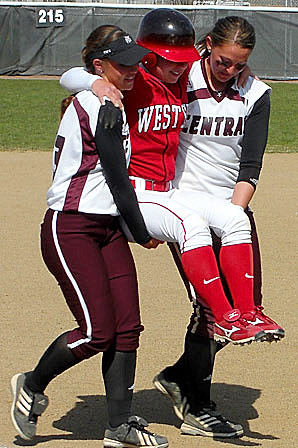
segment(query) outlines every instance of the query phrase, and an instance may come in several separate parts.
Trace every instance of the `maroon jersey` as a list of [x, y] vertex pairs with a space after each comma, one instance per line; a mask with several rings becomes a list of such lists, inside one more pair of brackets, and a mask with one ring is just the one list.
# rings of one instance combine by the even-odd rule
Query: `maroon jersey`
[[159, 181], [169, 181], [174, 178], [175, 170], [175, 164], [181, 128], [185, 118], [185, 113], [187, 101], [186, 89], [188, 76], [188, 70], [184, 73], [176, 84], [165, 84], [140, 67], [136, 76], [133, 90], [125, 92], [124, 101], [124, 105], [130, 129], [130, 134], [133, 151], [131, 156], [129, 168], [129, 174], [132, 176]]

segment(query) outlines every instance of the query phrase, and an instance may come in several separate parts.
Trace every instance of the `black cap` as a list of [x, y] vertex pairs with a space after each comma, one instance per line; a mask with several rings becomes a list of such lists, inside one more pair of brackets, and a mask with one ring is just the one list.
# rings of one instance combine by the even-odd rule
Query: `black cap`
[[126, 34], [107, 44], [102, 48], [100, 48], [92, 52], [92, 59], [98, 58], [101, 59], [109, 59], [123, 65], [128, 66], [134, 65], [141, 61], [146, 54], [151, 51], [143, 47], [139, 46], [129, 34]]

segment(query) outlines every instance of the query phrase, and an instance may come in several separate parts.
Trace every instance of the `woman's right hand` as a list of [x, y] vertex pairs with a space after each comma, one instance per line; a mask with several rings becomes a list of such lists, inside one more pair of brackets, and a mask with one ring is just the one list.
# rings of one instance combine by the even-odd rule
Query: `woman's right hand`
[[164, 241], [161, 241], [154, 238], [153, 237], [150, 241], [145, 244], [142, 244], [143, 247], [148, 249], [152, 249], [152, 248], [154, 249], [158, 247], [159, 245], [164, 243]]
[[93, 83], [91, 88], [93, 93], [98, 97], [101, 104], [104, 105], [105, 103], [105, 97], [109, 98], [114, 105], [116, 107], [120, 107], [118, 108], [123, 109], [123, 104], [121, 100], [123, 99], [123, 95], [120, 90], [119, 90], [111, 83], [103, 79], [96, 79]]

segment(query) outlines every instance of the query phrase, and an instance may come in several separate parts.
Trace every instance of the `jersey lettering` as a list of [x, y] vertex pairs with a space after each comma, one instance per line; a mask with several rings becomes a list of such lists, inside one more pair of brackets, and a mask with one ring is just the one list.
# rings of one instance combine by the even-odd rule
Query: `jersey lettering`
[[232, 128], [233, 128], [234, 123], [234, 119], [231, 117], [227, 117], [225, 123], [225, 127], [223, 135], [226, 136], [232, 136], [233, 134]]
[[163, 129], [167, 129], [170, 125], [171, 115], [171, 110], [170, 105], [166, 104], [168, 105], [164, 105], [164, 117], [166, 120], [163, 124]]
[[154, 131], [165, 130], [169, 128], [177, 128], [179, 122], [182, 122], [179, 119], [181, 112], [185, 117], [185, 110], [186, 106], [165, 104], [163, 105], [153, 105], [149, 107], [138, 109], [138, 133], [148, 132], [150, 128]]
[[122, 127], [122, 143], [125, 154], [129, 153], [130, 149], [130, 141], [129, 128], [128, 123], [124, 123]]
[[202, 135], [210, 135], [211, 131], [211, 129], [213, 121], [212, 117], [203, 117], [203, 120], [200, 133]]
[[236, 125], [233, 117], [204, 117], [196, 115], [187, 115], [186, 120], [182, 129], [182, 132], [192, 134], [208, 135], [223, 136], [232, 136], [243, 135], [244, 131], [244, 121], [243, 117], [239, 117]]
[[155, 108], [155, 123], [152, 129], [153, 131], [162, 129], [161, 128], [162, 113], [162, 105], [156, 105]]
[[54, 176], [56, 171], [61, 155], [62, 151], [65, 141], [65, 137], [58, 135], [57, 134], [56, 140], [54, 146], [53, 166], [53, 178]]
[[179, 116], [179, 111], [180, 113], [182, 109], [181, 106], [176, 105], [172, 105], [172, 111], [173, 111], [175, 115], [174, 124], [171, 126], [174, 128], [178, 127], [177, 126], [177, 124]]
[[214, 121], [215, 121], [216, 125], [215, 134], [217, 136], [219, 136], [220, 132], [221, 123], [223, 122], [224, 118], [225, 117], [216, 117]]
[[243, 117], [239, 117], [237, 125], [234, 131], [234, 135], [236, 136], [237, 135], [242, 135], [243, 133]]
[[[201, 117], [199, 116], [193, 116], [193, 118], [190, 126], [189, 133], [192, 134], [197, 134], [198, 132], [198, 127]], [[182, 131], [186, 133], [187, 132], [187, 128], [183, 128]], [[190, 116], [188, 116], [187, 118], [188, 120]]]
[[[154, 106], [150, 106], [143, 109], [138, 109], [139, 118], [138, 123], [138, 132], [141, 133], [142, 131], [147, 132], [149, 128], [150, 122], [152, 117]], [[143, 116], [142, 114], [143, 112]]]

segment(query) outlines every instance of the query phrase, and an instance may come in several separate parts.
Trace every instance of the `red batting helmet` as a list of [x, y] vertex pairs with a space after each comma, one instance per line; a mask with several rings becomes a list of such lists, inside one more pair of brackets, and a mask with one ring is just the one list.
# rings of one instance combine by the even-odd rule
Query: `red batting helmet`
[[195, 40], [195, 31], [189, 19], [183, 14], [176, 10], [168, 8], [157, 8], [147, 13], [143, 18], [139, 26], [136, 41], [138, 44], [148, 49], [162, 57], [168, 60], [176, 62], [192, 62], [201, 58], [194, 46]]

